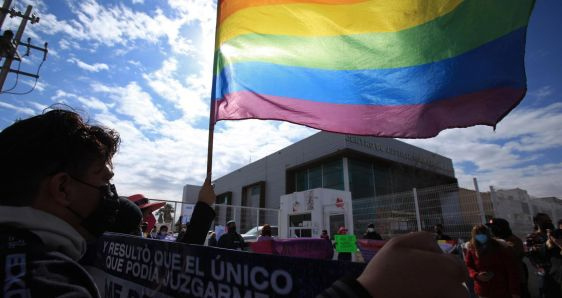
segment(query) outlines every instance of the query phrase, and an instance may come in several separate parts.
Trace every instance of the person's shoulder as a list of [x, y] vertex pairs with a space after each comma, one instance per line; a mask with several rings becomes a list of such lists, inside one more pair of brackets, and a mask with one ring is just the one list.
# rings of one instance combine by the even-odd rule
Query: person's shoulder
[[48, 252], [33, 259], [30, 265], [32, 269], [29, 279], [34, 289], [40, 290], [41, 296], [48, 297], [57, 297], [61, 296], [78, 297], [99, 297], [99, 293], [97, 287], [90, 274], [78, 263], [62, 253], [56, 252]]
[[[0, 242], [2, 258], [8, 260], [12, 266], [11, 271], [20, 270], [19, 274], [25, 277], [25, 286], [31, 297], [99, 297], [99, 292], [92, 278], [86, 270], [75, 261], [63, 254], [58, 252], [50, 252], [45, 249], [42, 242], [38, 236], [29, 231], [15, 228], [11, 230], [0, 228]], [[0, 281], [0, 286], [3, 286], [2, 281]]]

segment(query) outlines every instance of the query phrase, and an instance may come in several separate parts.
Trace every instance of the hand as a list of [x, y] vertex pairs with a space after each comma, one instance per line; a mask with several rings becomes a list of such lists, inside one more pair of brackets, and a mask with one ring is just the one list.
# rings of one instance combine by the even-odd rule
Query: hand
[[198, 201], [210, 205], [214, 204], [216, 200], [216, 196], [209, 177], [207, 177], [204, 182], [204, 183], [201, 188], [198, 197]]
[[483, 282], [487, 282], [492, 279], [493, 275], [493, 273], [489, 272], [481, 272], [477, 274], [476, 279]]
[[[397, 298], [402, 297], [417, 297], [421, 298], [430, 297], [468, 297], [468, 290], [461, 284], [469, 278], [464, 264], [455, 256], [443, 253], [434, 239], [434, 235], [426, 232], [418, 232], [393, 238], [383, 247], [369, 263], [364, 271], [357, 279], [373, 297]], [[435, 286], [437, 281], [439, 285]]]
[[562, 248], [562, 239], [558, 239], [556, 238], [552, 235], [551, 235], [548, 237], [547, 244], [548, 245], [551, 247], [555, 246], [555, 245], [561, 248]]

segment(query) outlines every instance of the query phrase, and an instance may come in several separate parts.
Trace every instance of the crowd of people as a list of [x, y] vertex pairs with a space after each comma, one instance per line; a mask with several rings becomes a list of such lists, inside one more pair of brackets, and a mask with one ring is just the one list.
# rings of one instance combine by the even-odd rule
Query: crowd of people
[[[155, 223], [152, 213], [161, 203], [151, 203], [142, 195], [120, 197], [111, 181], [113, 176], [112, 160], [118, 149], [120, 138], [116, 131], [100, 126], [86, 123], [80, 115], [68, 109], [55, 108], [40, 115], [17, 121], [0, 132], [0, 162], [3, 166], [0, 176], [0, 238], [2, 265], [0, 287], [3, 297], [79, 297], [100, 297], [99, 291], [87, 269], [91, 265], [92, 245], [105, 231], [163, 239], [168, 235], [167, 226], [162, 226], [152, 234]], [[442, 253], [435, 239], [446, 239], [442, 226], [436, 226], [434, 234], [422, 232], [393, 237], [367, 265], [362, 274], [357, 278], [338, 280], [318, 297], [469, 297], [465, 283], [473, 279], [475, 293], [482, 297], [525, 297], [525, 285], [522, 242], [513, 235], [505, 221], [496, 219], [488, 225], [476, 225], [472, 231], [472, 238], [466, 248], [465, 267], [455, 256]], [[547, 214], [538, 214], [535, 218], [536, 230], [527, 239], [527, 255], [541, 279], [541, 293], [545, 298], [560, 297], [562, 231], [554, 228]], [[206, 238], [215, 214], [212, 206], [216, 199], [209, 177], [202, 185], [190, 222], [178, 237], [177, 241], [189, 244], [202, 244], [207, 240], [209, 245], [238, 250], [244, 249], [244, 240], [236, 229], [236, 221], [227, 222], [227, 231], [219, 238]], [[368, 239], [383, 239], [370, 224], [363, 238]], [[271, 227], [263, 227], [258, 242], [271, 239]], [[327, 231], [323, 231], [322, 238], [329, 239]], [[339, 235], [349, 232], [342, 226]], [[408, 281], [408, 287], [404, 287], [403, 281]]]

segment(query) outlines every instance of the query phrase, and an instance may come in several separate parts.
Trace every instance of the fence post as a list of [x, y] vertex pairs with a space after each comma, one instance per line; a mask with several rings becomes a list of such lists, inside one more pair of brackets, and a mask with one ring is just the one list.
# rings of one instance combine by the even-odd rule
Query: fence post
[[494, 206], [495, 203], [497, 199], [496, 196], [495, 190], [493, 186], [491, 184], [490, 189], [490, 199], [492, 206], [493, 216], [496, 217], [496, 210]]
[[477, 200], [478, 205], [480, 213], [481, 221], [482, 224], [486, 224], [485, 212], [484, 209], [482, 200], [477, 181], [476, 177], [473, 177], [473, 180], [475, 188]]
[[413, 188], [413, 193], [415, 206], [416, 216], [418, 231], [422, 231], [421, 223], [420, 212], [419, 208], [417, 192], [416, 188]]
[[[256, 214], [257, 214], [256, 221], [256, 227], [258, 227], [258, 233], [259, 231], [259, 225], [260, 227], [259, 216], [260, 210], [258, 207]], [[259, 237], [259, 232], [258, 235]]]

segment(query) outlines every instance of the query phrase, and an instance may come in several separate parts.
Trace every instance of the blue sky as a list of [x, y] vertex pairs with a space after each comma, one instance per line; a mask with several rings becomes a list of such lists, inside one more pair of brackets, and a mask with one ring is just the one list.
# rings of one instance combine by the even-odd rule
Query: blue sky
[[[40, 71], [40, 79], [32, 92], [24, 95], [0, 93], [0, 129], [10, 125], [15, 119], [29, 117], [56, 103], [65, 103], [79, 110], [92, 121], [114, 128], [120, 132], [123, 140], [120, 150], [114, 161], [116, 175], [114, 179], [120, 195], [142, 193], [151, 198], [181, 200], [183, 184], [202, 184], [206, 169], [208, 116], [215, 18], [215, 4], [209, 0], [133, 0], [129, 1], [73, 0], [46, 1], [13, 0], [13, 4], [22, 12], [29, 3], [41, 19], [38, 24], [28, 25], [23, 38], [31, 37], [34, 44], [49, 43], [49, 54]], [[523, 188], [534, 196], [562, 196], [562, 41], [560, 37], [562, 0], [538, 0], [528, 28], [526, 63], [529, 91], [524, 101], [493, 129], [486, 126], [446, 130], [435, 138], [403, 141], [452, 158], [460, 185], [472, 188], [472, 177], [478, 177], [480, 189], [487, 190], [491, 184], [496, 188]], [[218, 122], [215, 133], [214, 177], [218, 177], [313, 134], [316, 130], [282, 122], [249, 120]], [[10, 74], [3, 88], [16, 93], [25, 93], [33, 87], [34, 80]], [[21, 64], [21, 70], [35, 73], [43, 55], [33, 52]], [[8, 18], [2, 29], [16, 30], [17, 20]]]

